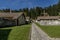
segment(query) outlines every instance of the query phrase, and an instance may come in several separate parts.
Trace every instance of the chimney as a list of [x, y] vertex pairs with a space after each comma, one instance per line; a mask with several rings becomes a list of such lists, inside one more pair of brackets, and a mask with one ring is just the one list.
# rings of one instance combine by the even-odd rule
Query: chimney
[[10, 13], [12, 13], [11, 9], [10, 8]]
[[45, 15], [46, 13], [44, 9], [43, 13], [45, 17]]
[[43, 12], [44, 17], [45, 16], [49, 16], [48, 13], [46, 13], [45, 9]]

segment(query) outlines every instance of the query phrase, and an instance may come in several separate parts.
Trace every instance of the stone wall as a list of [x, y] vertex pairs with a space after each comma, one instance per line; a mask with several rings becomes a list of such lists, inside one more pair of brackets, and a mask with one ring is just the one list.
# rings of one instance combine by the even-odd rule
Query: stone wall
[[18, 25], [25, 24], [26, 19], [25, 19], [24, 15], [21, 15], [18, 19]]

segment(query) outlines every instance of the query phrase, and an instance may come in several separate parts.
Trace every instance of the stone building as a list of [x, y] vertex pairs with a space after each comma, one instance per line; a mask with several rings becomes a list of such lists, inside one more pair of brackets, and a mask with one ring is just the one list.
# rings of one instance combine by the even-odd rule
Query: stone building
[[24, 24], [26, 23], [26, 19], [24, 13], [22, 12], [18, 13], [0, 13], [0, 26], [6, 26], [17, 25], [15, 26], [19, 25]]

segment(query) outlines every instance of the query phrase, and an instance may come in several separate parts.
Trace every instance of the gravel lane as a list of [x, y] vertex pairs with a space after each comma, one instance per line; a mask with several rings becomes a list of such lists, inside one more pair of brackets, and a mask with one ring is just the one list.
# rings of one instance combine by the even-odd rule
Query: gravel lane
[[38, 27], [33, 23], [32, 24], [31, 36], [31, 40], [51, 40], [51, 39], [46, 33], [41, 30], [42, 29]]

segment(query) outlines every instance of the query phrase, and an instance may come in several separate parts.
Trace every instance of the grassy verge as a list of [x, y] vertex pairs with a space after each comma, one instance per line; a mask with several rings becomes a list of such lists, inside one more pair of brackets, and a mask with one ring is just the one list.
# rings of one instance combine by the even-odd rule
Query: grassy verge
[[35, 24], [37, 25], [44, 31], [51, 37], [58, 38], [60, 38], [60, 26], [41, 26], [40, 24], [36, 23]]
[[6, 28], [0, 28], [0, 40], [29, 40], [29, 34], [31, 26], [31, 24], [27, 24], [29, 25], [18, 26]]

